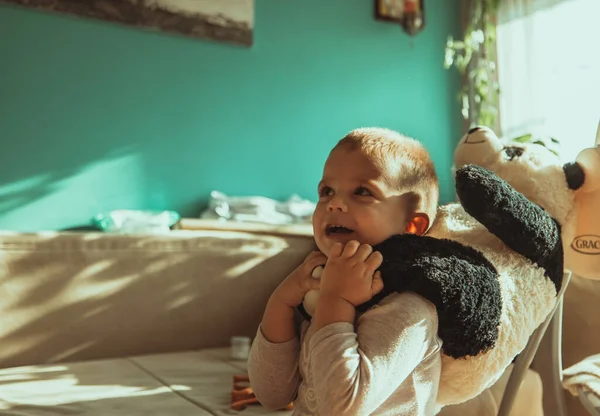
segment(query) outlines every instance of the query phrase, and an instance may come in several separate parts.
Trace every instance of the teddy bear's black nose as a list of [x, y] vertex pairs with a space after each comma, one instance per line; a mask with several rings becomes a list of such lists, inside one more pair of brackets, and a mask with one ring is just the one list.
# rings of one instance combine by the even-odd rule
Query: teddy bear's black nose
[[568, 186], [572, 190], [576, 190], [580, 188], [583, 184], [585, 180], [585, 174], [583, 170], [580, 165], [576, 162], [571, 162], [564, 165], [563, 164], [563, 168]]
[[468, 132], [468, 134], [471, 134], [477, 131], [481, 130], [482, 129], [478, 126], [471, 128]]

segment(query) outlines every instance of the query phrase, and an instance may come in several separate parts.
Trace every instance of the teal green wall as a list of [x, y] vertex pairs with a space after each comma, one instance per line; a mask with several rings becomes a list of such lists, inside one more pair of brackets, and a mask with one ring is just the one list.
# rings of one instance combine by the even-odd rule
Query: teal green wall
[[460, 132], [459, 110], [455, 100], [458, 86], [455, 74], [442, 68], [445, 37], [458, 28], [457, 0], [426, 0], [427, 29], [412, 39], [396, 25], [374, 21], [371, 0], [256, 0], [255, 45], [251, 48], [140, 31], [123, 26], [44, 13], [1, 5], [0, 9], [0, 229], [25, 230], [54, 229], [85, 224], [97, 212], [121, 208], [177, 209], [185, 215], [197, 215], [212, 188], [234, 195], [256, 194], [283, 199], [294, 193], [314, 199], [323, 161], [331, 146], [349, 130], [364, 125], [388, 126], [421, 139], [431, 150], [441, 178], [442, 203], [453, 196], [450, 168], [452, 147]]

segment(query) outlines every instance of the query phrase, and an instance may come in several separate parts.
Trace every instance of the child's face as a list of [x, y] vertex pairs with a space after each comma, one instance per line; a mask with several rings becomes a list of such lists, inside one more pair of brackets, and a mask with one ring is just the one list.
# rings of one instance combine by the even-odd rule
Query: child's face
[[359, 150], [350, 150], [342, 147], [334, 150], [326, 162], [323, 172], [323, 178], [319, 186], [319, 199], [313, 217], [313, 227], [315, 239], [319, 250], [328, 256], [331, 246], [336, 242], [345, 243], [352, 240], [357, 240], [361, 243], [375, 245], [395, 234], [402, 234], [406, 228], [408, 210], [405, 197], [389, 186], [384, 176], [385, 172]]

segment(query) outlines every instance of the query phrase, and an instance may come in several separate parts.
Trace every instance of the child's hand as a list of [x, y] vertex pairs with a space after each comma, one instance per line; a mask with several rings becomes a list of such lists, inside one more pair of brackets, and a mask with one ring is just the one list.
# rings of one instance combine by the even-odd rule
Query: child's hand
[[374, 272], [381, 264], [383, 260], [381, 253], [373, 251], [372, 247], [367, 244], [361, 244], [353, 239], [344, 246], [340, 243], [335, 243], [332, 247], [321, 280], [321, 296], [333, 296], [342, 298], [356, 307], [366, 302], [383, 289], [383, 283], [379, 272]]
[[324, 266], [327, 261], [327, 257], [319, 251], [314, 251], [308, 255], [304, 262], [291, 273], [285, 279], [272, 294], [271, 298], [276, 300], [293, 308], [297, 307], [303, 301], [304, 297], [308, 291], [319, 289], [320, 284], [320, 280], [316, 279], [311, 276], [314, 269], [319, 266]]

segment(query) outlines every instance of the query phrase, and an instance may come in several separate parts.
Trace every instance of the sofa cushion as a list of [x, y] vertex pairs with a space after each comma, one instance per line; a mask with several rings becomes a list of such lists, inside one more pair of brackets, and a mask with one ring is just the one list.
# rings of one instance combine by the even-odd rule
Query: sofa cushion
[[211, 414], [189, 401], [182, 398], [179, 393], [188, 387], [175, 385], [166, 386], [129, 359], [111, 359], [67, 364], [30, 366], [4, 369], [0, 370], [0, 414], [26, 416], [65, 415], [120, 415], [137, 416], [154, 415], [158, 416], [171, 415], [194, 415], [202, 416]]
[[[178, 391], [181, 395], [215, 415], [227, 415], [238, 414], [238, 412], [230, 410], [230, 398], [233, 385], [233, 376], [238, 374], [243, 375], [247, 374], [247, 366], [245, 361], [230, 359], [230, 351], [227, 347], [207, 350], [178, 353], [153, 355], [133, 357], [134, 362], [155, 376], [168, 386], [184, 386], [188, 388]], [[291, 411], [286, 410], [271, 412], [259, 405], [250, 405], [239, 414], [244, 416], [270, 415], [279, 416], [291, 415]]]
[[236, 335], [254, 336], [269, 296], [285, 276], [299, 264], [314, 247], [313, 239], [304, 235], [291, 235], [228, 231], [201, 231], [176, 231], [163, 235], [129, 235], [94, 233], [37, 233], [33, 234], [0, 232], [0, 368], [37, 364], [68, 362], [190, 350], [228, 345], [230, 338]]
[[140, 416], [145, 415], [176, 415], [180, 416], [229, 415], [257, 416], [262, 415], [288, 416], [292, 411], [269, 412], [258, 404], [249, 406], [241, 412], [230, 410], [230, 400], [234, 374], [246, 374], [246, 362], [229, 359], [229, 348], [138, 356], [119, 359], [88, 361], [62, 365], [43, 365], [0, 369], [0, 414], [17, 414], [21, 416], [38, 416], [67, 414], [79, 416], [116, 415]]

